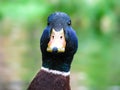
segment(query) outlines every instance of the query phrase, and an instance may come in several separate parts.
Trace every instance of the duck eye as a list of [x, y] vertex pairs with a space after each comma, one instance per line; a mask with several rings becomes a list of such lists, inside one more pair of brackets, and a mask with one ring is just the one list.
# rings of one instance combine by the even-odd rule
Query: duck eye
[[61, 39], [64, 37], [60, 36], [60, 40]]
[[51, 37], [54, 39], [54, 36]]
[[50, 25], [49, 21], [47, 24], [48, 25]]
[[71, 25], [71, 19], [68, 23], [68, 25]]

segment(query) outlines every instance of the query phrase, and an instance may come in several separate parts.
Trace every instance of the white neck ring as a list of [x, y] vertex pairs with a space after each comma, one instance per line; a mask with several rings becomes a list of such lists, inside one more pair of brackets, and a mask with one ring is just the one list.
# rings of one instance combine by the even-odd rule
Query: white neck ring
[[56, 75], [69, 76], [70, 75], [70, 71], [68, 72], [59, 71], [50, 69], [43, 67], [41, 67], [41, 70], [43, 70], [49, 73], [55, 74]]

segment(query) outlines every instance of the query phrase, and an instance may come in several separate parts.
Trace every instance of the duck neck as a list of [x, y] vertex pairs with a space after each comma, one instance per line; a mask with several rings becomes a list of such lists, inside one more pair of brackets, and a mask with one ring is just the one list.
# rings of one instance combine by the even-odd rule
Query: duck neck
[[65, 57], [61, 56], [57, 55], [59, 56], [54, 57], [56, 56], [52, 57], [53, 56], [48, 57], [44, 57], [43, 55], [42, 69], [44, 68], [44, 71], [46, 69], [47, 70], [51, 70], [61, 72], [68, 73], [69, 75], [70, 71], [71, 64], [73, 57], [74, 56], [69, 57]]

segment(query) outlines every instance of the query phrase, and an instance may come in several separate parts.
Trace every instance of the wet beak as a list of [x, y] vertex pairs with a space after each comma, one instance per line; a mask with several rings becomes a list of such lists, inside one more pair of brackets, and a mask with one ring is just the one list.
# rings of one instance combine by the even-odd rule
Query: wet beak
[[55, 31], [54, 27], [51, 32], [50, 39], [49, 43], [48, 44], [47, 51], [49, 52], [53, 52], [60, 53], [65, 52], [66, 43], [65, 36], [63, 28], [59, 31]]

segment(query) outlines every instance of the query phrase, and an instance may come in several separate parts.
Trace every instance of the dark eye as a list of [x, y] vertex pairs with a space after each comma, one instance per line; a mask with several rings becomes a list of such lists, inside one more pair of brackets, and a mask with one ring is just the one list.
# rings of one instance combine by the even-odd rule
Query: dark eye
[[60, 36], [60, 40], [61, 39], [64, 37]]
[[71, 25], [71, 19], [68, 23], [68, 25]]
[[47, 24], [48, 25], [50, 25], [49, 21]]
[[54, 39], [54, 36], [51, 37]]

